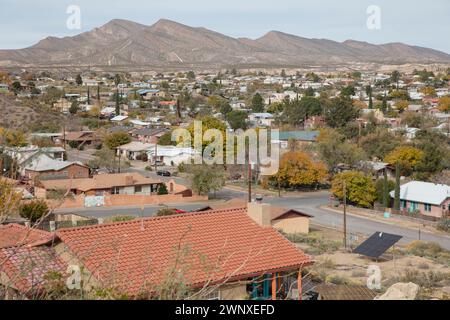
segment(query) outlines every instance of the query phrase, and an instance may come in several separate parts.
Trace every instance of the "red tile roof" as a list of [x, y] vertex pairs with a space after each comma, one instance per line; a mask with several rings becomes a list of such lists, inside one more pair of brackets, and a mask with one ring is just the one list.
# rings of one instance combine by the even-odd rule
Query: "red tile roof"
[[27, 245], [28, 246], [34, 246], [50, 242], [53, 238], [53, 234], [45, 231], [26, 227], [18, 224], [12, 223], [13, 224], [0, 225], [0, 248], [6, 248], [10, 247]]
[[[286, 271], [295, 269], [312, 263], [311, 259], [274, 229], [270, 227], [262, 227], [257, 224], [247, 215], [246, 208], [229, 209], [208, 211], [199, 213], [189, 213], [170, 216], [139, 219], [132, 221], [78, 228], [64, 229], [57, 231], [57, 235], [69, 249], [104, 286], [117, 288], [131, 295], [135, 295], [150, 290], [167, 278], [167, 273], [174, 268], [181, 270], [187, 268], [183, 274], [186, 284], [197, 287], [209, 282], [231, 281], [261, 275], [266, 272]], [[184, 263], [175, 264], [180, 258]]]
[[56, 272], [63, 276], [67, 268], [66, 264], [61, 261], [52, 248], [44, 246], [38, 247], [13, 247], [0, 249], [0, 273], [5, 273], [10, 281], [5, 283], [17, 289], [23, 293], [29, 295], [33, 295], [38, 293], [45, 289], [45, 285], [51, 281], [50, 273]]

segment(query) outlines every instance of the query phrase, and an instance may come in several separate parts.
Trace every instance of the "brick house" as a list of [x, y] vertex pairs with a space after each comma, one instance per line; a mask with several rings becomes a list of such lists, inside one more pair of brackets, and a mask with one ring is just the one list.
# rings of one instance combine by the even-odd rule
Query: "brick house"
[[24, 166], [21, 174], [32, 181], [33, 181], [38, 177], [44, 177], [48, 179], [50, 177], [65, 177], [71, 179], [77, 179], [88, 178], [90, 173], [89, 167], [85, 166], [80, 162], [76, 162], [64, 161], [56, 160], [44, 154], [43, 154], [38, 157], [35, 157]]

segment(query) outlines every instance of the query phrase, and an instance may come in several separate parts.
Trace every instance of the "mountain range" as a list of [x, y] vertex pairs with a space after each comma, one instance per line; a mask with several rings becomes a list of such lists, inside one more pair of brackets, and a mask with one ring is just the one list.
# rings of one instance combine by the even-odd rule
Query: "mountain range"
[[173, 21], [162, 19], [150, 26], [144, 25], [126, 20], [115, 19], [98, 28], [70, 37], [47, 37], [29, 48], [10, 50], [0, 50], [0, 66], [8, 67], [21, 66], [77, 66], [81, 65], [98, 66], [186, 66], [195, 65], [212, 67], [229, 65], [238, 66], [293, 66], [307, 64], [386, 63], [450, 63], [450, 54], [427, 48], [407, 45], [402, 43], [391, 43], [378, 45], [352, 40], [341, 42], [323, 39], [309, 39], [277, 31], [271, 31], [258, 39], [234, 38], [200, 27], [191, 27]]

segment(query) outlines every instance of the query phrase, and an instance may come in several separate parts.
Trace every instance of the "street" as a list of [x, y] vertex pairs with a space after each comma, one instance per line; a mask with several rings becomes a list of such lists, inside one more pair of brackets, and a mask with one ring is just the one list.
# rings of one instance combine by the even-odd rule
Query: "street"
[[[274, 196], [266, 197], [263, 201], [271, 204], [277, 206], [295, 209], [313, 216], [311, 223], [314, 224], [336, 229], [342, 229], [343, 221], [342, 214], [332, 211], [319, 208], [319, 207], [328, 204], [329, 192], [316, 192], [312, 193], [306, 193], [300, 196], [279, 198]], [[419, 231], [374, 220], [349, 214], [347, 217], [347, 229], [348, 233], [361, 234], [368, 236], [378, 231], [404, 236], [399, 242], [404, 244], [419, 239]], [[123, 215], [143, 216], [144, 217], [153, 216], [162, 206], [147, 206], [142, 210], [139, 206], [127, 207], [112, 207], [73, 209], [69, 209], [57, 210], [57, 212], [64, 213], [76, 213], [82, 215], [96, 218]], [[421, 240], [439, 243], [444, 248], [450, 250], [450, 237], [443, 235], [433, 234], [421, 231]], [[215, 199], [247, 198], [247, 192], [225, 188], [215, 194]], [[208, 203], [207, 202], [202, 203], [174, 204], [168, 206], [175, 208], [188, 211], [203, 207]]]

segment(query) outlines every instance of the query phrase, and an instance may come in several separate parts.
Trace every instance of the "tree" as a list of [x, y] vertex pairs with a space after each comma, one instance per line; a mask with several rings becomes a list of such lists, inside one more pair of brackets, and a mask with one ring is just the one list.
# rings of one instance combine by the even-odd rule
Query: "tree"
[[335, 130], [331, 129], [322, 129], [318, 137], [317, 150], [321, 158], [326, 164], [330, 172], [337, 172], [340, 166], [343, 165], [347, 166], [351, 168], [356, 167], [360, 162], [362, 160], [366, 158], [364, 151], [356, 145], [350, 142], [346, 141], [344, 136]]
[[157, 193], [159, 195], [164, 195], [168, 194], [168, 191], [166, 186], [163, 182], [159, 187]]
[[220, 113], [225, 116], [233, 110], [230, 104], [225, 100], [221, 100], [219, 106]]
[[193, 191], [199, 195], [206, 195], [213, 190], [214, 192], [220, 190], [225, 184], [225, 176], [223, 166], [219, 165], [210, 166], [200, 165], [194, 165], [191, 170], [191, 187]]
[[314, 97], [315, 93], [313, 88], [309, 87], [305, 90], [304, 95], [306, 97]]
[[406, 100], [400, 100], [395, 103], [395, 106], [399, 112], [403, 112], [404, 111], [408, 108], [409, 104], [410, 103]]
[[251, 107], [253, 112], [257, 113], [264, 112], [264, 102], [262, 96], [258, 93], [256, 93], [253, 97]]
[[424, 88], [420, 89], [420, 92], [427, 96], [436, 96], [436, 92], [435, 88], [428, 86], [426, 87], [422, 87]]
[[158, 139], [158, 145], [168, 146], [171, 145], [176, 145], [176, 142], [171, 140], [172, 134], [171, 132], [167, 132]]
[[401, 76], [399, 71], [395, 70], [391, 73], [391, 78], [390, 78], [393, 83], [396, 83], [396, 87], [398, 90], [400, 77]]
[[0, 145], [4, 144], [9, 147], [23, 147], [27, 145], [27, 138], [24, 132], [19, 130], [9, 129], [10, 130], [5, 130], [2, 128], [0, 128]]
[[31, 222], [35, 222], [41, 219], [47, 215], [49, 211], [47, 204], [44, 200], [33, 200], [33, 201], [25, 203], [20, 206], [19, 211], [21, 217], [30, 220]]
[[395, 182], [394, 201], [394, 206], [393, 208], [398, 211], [400, 210], [400, 166], [399, 162], [396, 162], [396, 168], [395, 173], [396, 177]]
[[115, 115], [118, 116], [120, 115], [120, 98], [119, 91], [117, 88], [115, 98]]
[[383, 204], [385, 208], [388, 208], [390, 205], [390, 192], [392, 189], [392, 181], [389, 181], [387, 176], [387, 172], [386, 168], [383, 172]]
[[311, 187], [325, 182], [327, 177], [327, 168], [323, 163], [317, 162], [313, 162], [310, 156], [303, 152], [290, 151], [286, 153], [281, 157], [279, 172], [274, 176], [274, 180], [279, 181], [285, 187], [305, 187], [303, 186]]
[[186, 77], [190, 80], [194, 80], [195, 78], [195, 73], [191, 70], [192, 71], [188, 71], [186, 74]]
[[71, 104], [70, 109], [69, 107], [69, 112], [74, 115], [77, 114], [79, 107], [79, 105], [78, 101], [73, 101]]
[[239, 110], [234, 110], [226, 114], [226, 119], [230, 126], [233, 130], [242, 129], [244, 130], [247, 129], [247, 123], [246, 118], [247, 120], [247, 114], [245, 111]]
[[87, 92], [87, 104], [90, 105], [90, 89], [88, 85]]
[[120, 146], [131, 142], [131, 138], [128, 133], [119, 131], [120, 132], [115, 132], [110, 134], [106, 136], [103, 142], [109, 149], [114, 150], [118, 147]]
[[348, 171], [337, 174], [334, 178], [332, 182], [332, 192], [338, 199], [343, 200], [344, 196], [344, 190], [343, 192], [344, 183], [345, 181], [346, 195], [346, 199], [348, 203], [353, 204], [357, 206], [364, 207], [368, 208], [373, 207], [373, 204], [376, 198], [376, 189], [371, 177], [362, 173], [358, 171]]
[[446, 96], [441, 98], [440, 97], [438, 107], [440, 111], [445, 112], [447, 112], [446, 113], [450, 111], [450, 96]]
[[366, 93], [369, 97], [369, 103], [368, 107], [369, 109], [373, 109], [373, 102], [372, 93], [372, 89], [371, 85], [367, 85], [366, 88]]
[[22, 196], [22, 194], [16, 190], [16, 186], [0, 176], [0, 223], [3, 223], [9, 217], [17, 213]]
[[[119, 161], [117, 161], [115, 151], [110, 149], [104, 146], [99, 150], [95, 151], [93, 155], [95, 158], [89, 161], [89, 166], [92, 168], [104, 168], [110, 173], [114, 173], [118, 171], [119, 167]], [[129, 162], [120, 161], [120, 167], [123, 168], [129, 167]]]
[[77, 74], [75, 81], [77, 85], [82, 85], [83, 83], [83, 82], [82, 78], [80, 74]]
[[11, 86], [12, 86], [12, 90], [15, 94], [19, 93], [22, 89], [21, 83], [18, 81], [14, 81]]
[[338, 97], [331, 100], [331, 103], [327, 104], [324, 109], [324, 113], [325, 121], [330, 127], [334, 128], [338, 128], [343, 127], [348, 123], [354, 121], [359, 115], [359, 110], [353, 106], [352, 101], [349, 99]]
[[360, 140], [359, 145], [365, 152], [370, 159], [375, 158], [380, 159], [384, 159], [386, 155], [402, 144], [403, 140], [401, 136], [397, 136], [388, 130], [383, 128], [377, 128], [375, 131], [364, 136]]
[[122, 76], [119, 74], [115, 74], [114, 78], [114, 82], [117, 87], [122, 81]]
[[349, 85], [343, 88], [342, 89], [340, 95], [341, 93], [341, 96], [349, 98], [350, 97], [355, 95], [355, 88], [351, 85]]
[[408, 146], [399, 146], [384, 157], [384, 161], [392, 165], [399, 163], [400, 168], [403, 175], [409, 175], [411, 172], [423, 157], [424, 153], [423, 151], [414, 147]]

